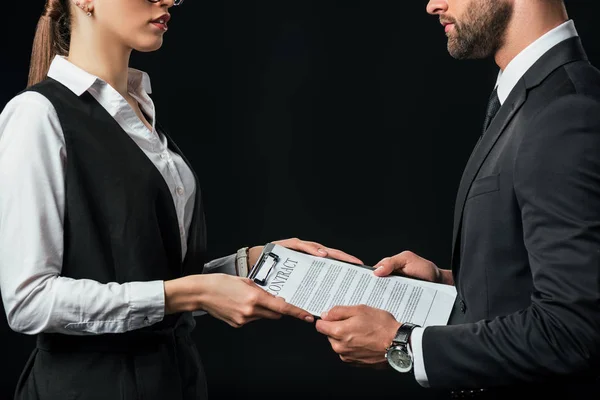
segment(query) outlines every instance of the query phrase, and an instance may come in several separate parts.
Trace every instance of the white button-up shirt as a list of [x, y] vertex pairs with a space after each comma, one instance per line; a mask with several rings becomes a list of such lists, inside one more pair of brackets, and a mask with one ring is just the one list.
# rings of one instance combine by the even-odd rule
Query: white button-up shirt
[[[81, 279], [77, 280], [61, 276], [64, 246], [63, 239], [63, 227], [65, 204], [65, 170], [68, 157], [63, 132], [56, 112], [51, 102], [38, 92], [28, 91], [15, 96], [5, 107], [0, 116], [0, 289], [8, 321], [13, 330], [28, 334], [35, 334], [43, 331], [70, 334], [93, 334], [125, 332], [158, 322], [164, 317], [165, 302], [163, 281], [115, 283], [102, 284], [91, 280]], [[48, 76], [60, 82], [78, 96], [88, 91], [108, 112], [154, 164], [165, 180], [172, 194], [180, 230], [183, 257], [187, 250], [187, 236], [193, 212], [196, 188], [192, 172], [179, 155], [168, 149], [166, 138], [155, 130], [156, 113], [151, 94], [150, 79], [146, 73], [135, 69], [129, 69], [128, 89], [152, 124], [152, 129], [148, 129], [124, 98], [106, 82], [71, 63], [65, 57], [57, 56], [52, 62]], [[205, 272], [220, 272], [235, 274], [235, 254], [214, 261], [205, 265]]]

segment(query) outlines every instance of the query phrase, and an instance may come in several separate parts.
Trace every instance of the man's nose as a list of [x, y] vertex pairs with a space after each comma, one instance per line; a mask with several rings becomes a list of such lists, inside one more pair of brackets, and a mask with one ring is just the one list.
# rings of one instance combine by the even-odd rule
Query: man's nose
[[430, 0], [427, 5], [427, 12], [432, 15], [437, 15], [445, 13], [448, 9], [448, 5], [447, 0]]

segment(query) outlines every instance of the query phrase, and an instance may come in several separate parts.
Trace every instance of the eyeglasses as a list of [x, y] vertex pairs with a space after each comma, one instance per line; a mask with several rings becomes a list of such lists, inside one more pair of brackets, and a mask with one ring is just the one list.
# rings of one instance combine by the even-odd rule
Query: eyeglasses
[[[178, 6], [182, 4], [185, 1], [183, 0], [174, 0], [173, 3], [174, 6]], [[149, 2], [153, 3], [157, 3], [163, 0], [146, 0]]]

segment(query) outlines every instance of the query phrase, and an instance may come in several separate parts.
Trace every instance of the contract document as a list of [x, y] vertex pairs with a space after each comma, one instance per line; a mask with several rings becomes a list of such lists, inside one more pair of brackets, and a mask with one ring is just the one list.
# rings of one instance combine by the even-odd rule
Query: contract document
[[333, 259], [314, 256], [269, 243], [265, 247], [257, 262], [250, 271], [249, 278], [269, 293], [283, 298], [288, 302], [309, 312], [317, 317], [337, 305], [358, 305], [362, 304], [390, 312], [399, 322], [416, 324], [422, 327], [447, 324], [456, 296], [456, 289], [452, 286], [428, 282], [395, 275], [380, 277], [373, 274], [374, 268], [352, 264]]

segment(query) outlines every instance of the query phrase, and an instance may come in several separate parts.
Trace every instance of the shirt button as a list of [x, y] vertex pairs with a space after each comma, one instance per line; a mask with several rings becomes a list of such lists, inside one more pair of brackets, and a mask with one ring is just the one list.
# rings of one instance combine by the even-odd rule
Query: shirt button
[[167, 158], [167, 153], [165, 152], [166, 153], [161, 153], [160, 156], [161, 160], [162, 158], [163, 160]]
[[178, 195], [180, 195], [180, 196], [184, 194], [184, 190], [183, 187], [177, 187], [177, 189], [176, 190]]

